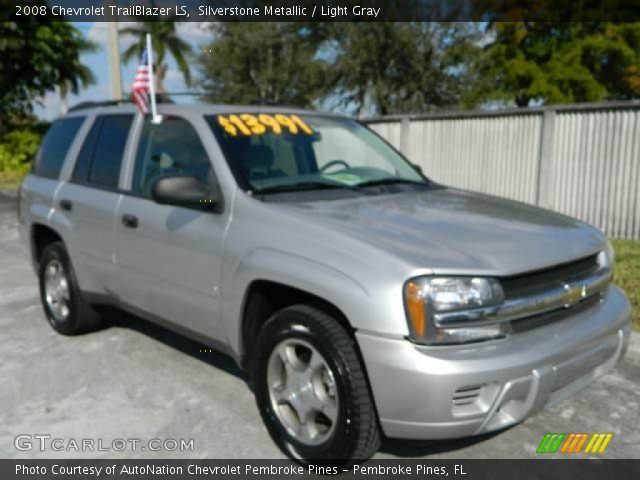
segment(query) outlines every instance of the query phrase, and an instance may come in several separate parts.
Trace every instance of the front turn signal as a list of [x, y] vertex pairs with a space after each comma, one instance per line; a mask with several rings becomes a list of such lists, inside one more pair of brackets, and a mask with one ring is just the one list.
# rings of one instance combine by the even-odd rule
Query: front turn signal
[[425, 300], [422, 294], [421, 288], [417, 284], [412, 282], [408, 282], [405, 287], [405, 301], [408, 317], [415, 336], [419, 338], [425, 336], [426, 330], [426, 321]]

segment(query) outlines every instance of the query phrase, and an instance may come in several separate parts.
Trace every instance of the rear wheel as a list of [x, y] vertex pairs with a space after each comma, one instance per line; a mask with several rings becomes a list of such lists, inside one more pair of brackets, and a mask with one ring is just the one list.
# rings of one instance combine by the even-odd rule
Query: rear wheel
[[337, 321], [326, 313], [311, 306], [295, 305], [279, 311], [270, 318], [260, 331], [253, 368], [253, 377], [257, 403], [268, 431], [278, 446], [289, 456], [299, 460], [330, 460], [343, 464], [370, 457], [378, 448], [380, 441], [376, 414], [363, 369], [356, 352], [354, 341]]
[[41, 300], [46, 316], [51, 326], [58, 332], [65, 335], [73, 335], [97, 329], [101, 323], [100, 315], [83, 299], [77, 283], [76, 278], [64, 245], [60, 242], [52, 242], [44, 248], [39, 261], [39, 280]]

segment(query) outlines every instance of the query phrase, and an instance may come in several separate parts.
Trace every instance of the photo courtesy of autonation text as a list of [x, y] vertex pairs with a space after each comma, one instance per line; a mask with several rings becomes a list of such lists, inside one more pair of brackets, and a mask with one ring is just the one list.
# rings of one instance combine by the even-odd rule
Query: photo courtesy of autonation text
[[640, 463], [640, 1], [466, 0], [0, 0], [0, 399], [0, 480], [242, 479], [361, 478], [375, 479], [442, 478], [469, 480], [578, 478], [582, 480], [637, 479]]

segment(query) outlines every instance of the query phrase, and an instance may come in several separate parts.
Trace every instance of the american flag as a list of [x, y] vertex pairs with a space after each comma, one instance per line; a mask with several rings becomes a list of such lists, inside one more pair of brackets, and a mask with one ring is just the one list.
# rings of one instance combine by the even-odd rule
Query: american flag
[[150, 89], [148, 53], [146, 47], [141, 56], [140, 63], [136, 72], [131, 91], [131, 98], [143, 115], [144, 114], [148, 113], [149, 105], [148, 97]]

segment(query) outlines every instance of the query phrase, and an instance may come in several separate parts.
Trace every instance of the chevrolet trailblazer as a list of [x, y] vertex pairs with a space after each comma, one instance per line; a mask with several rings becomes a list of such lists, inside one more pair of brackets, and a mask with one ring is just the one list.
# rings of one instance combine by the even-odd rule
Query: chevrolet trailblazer
[[475, 435], [508, 427], [567, 397], [613, 367], [624, 353], [630, 337], [630, 306], [623, 292], [612, 284], [612, 250], [601, 231], [572, 218], [521, 203], [452, 188], [432, 182], [380, 137], [354, 119], [288, 108], [200, 105], [160, 105], [163, 122], [155, 124], [128, 105], [84, 105], [54, 121], [18, 196], [21, 239], [30, 246], [46, 318], [55, 330], [68, 336], [92, 330], [99, 326], [103, 306], [117, 307], [163, 325], [228, 354], [250, 373], [260, 413], [272, 438], [287, 455], [299, 459], [365, 459], [376, 451], [383, 436], [405, 439], [442, 439]]

